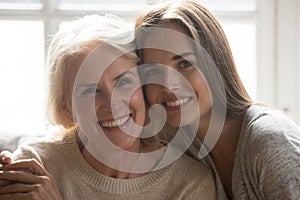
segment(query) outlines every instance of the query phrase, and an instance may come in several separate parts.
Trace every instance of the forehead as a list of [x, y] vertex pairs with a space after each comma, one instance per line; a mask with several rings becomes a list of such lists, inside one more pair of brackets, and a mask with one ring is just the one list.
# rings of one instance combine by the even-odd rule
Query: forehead
[[71, 62], [69, 68], [68, 76], [77, 84], [81, 83], [94, 83], [99, 82], [100, 78], [108, 75], [111, 76], [116, 76], [135, 67], [136, 63], [133, 58], [131, 58], [127, 55], [121, 53], [119, 50], [115, 49], [108, 48], [106, 49], [95, 49], [88, 51], [85, 53], [74, 57]]
[[194, 46], [195, 43], [192, 38], [189, 37], [187, 31], [178, 25], [173, 23], [167, 23], [154, 28], [150, 28], [146, 33], [146, 37], [144, 41], [142, 46], [143, 50], [150, 49], [152, 49], [151, 53], [156, 53], [152, 50], [157, 50], [157, 53], [162, 53], [160, 52], [164, 51], [170, 52], [177, 55], [184, 53], [187, 50], [192, 50]]
[[131, 59], [127, 56], [126, 55], [122, 55], [112, 62], [105, 70], [102, 77], [108, 76], [111, 77], [115, 77], [123, 73], [136, 67], [136, 63]]

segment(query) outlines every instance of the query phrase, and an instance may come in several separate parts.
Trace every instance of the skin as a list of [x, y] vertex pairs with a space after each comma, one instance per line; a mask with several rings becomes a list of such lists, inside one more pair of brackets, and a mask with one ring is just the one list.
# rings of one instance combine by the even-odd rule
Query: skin
[[[7, 200], [22, 200], [20, 199], [29, 200], [38, 200], [43, 199], [48, 200], [55, 199], [59, 200], [62, 199], [61, 197], [55, 181], [51, 175], [34, 159], [26, 159], [18, 161], [9, 163], [5, 165], [0, 168], [0, 179], [2, 183], [0, 188], [0, 199]], [[2, 163], [9, 160], [9, 154], [2, 155]], [[7, 184], [2, 184], [5, 182]]]
[[[95, 97], [95, 107], [97, 120], [93, 122], [101, 127], [104, 133], [110, 141], [120, 148], [127, 151], [134, 152], [142, 152], [151, 151], [146, 147], [144, 146], [138, 136], [141, 130], [133, 126], [135, 124], [142, 127], [144, 125], [146, 112], [144, 98], [142, 89], [140, 86], [140, 80], [137, 71], [132, 69], [136, 69], [136, 63], [124, 55], [114, 60], [103, 73], [99, 83], [95, 67], [100, 65], [95, 65], [91, 67], [87, 67], [82, 78], [79, 85], [75, 90], [78, 94], [75, 95], [75, 99], [77, 97], [85, 100], [80, 100], [84, 109], [80, 111], [81, 119], [89, 121], [83, 121], [84, 124], [94, 120], [93, 111], [93, 107], [88, 106], [91, 102], [93, 97]], [[87, 149], [83, 148], [82, 151], [83, 156], [90, 165], [103, 174], [115, 178], [131, 178], [143, 175], [142, 173], [130, 173], [116, 170], [98, 161]], [[77, 66], [70, 70], [69, 91], [72, 91], [78, 69], [85, 57], [84, 56], [74, 60], [71, 66]], [[120, 126], [109, 127], [109, 123], [113, 123], [119, 119], [126, 119], [126, 122]], [[114, 51], [111, 47], [107, 47], [106, 52], [110, 53], [107, 55], [103, 55], [103, 59], [111, 57]], [[117, 112], [117, 116], [113, 115], [112, 107], [116, 108]], [[130, 90], [132, 92], [128, 104], [126, 102]], [[117, 93], [113, 100], [112, 99], [113, 91]]]
[[[89, 123], [88, 120], [93, 121], [98, 125], [100, 125], [104, 133], [114, 144], [123, 149], [133, 152], [139, 152], [140, 148], [140, 139], [137, 138], [140, 130], [134, 129], [133, 125], [134, 123], [140, 126], [143, 126], [145, 121], [145, 104], [142, 90], [140, 86], [140, 81], [138, 72], [130, 69], [135, 69], [136, 63], [131, 60], [127, 57], [123, 55], [112, 62], [103, 73], [99, 81], [95, 67], [100, 66], [98, 65], [93, 66], [84, 71], [83, 77], [77, 87], [74, 84], [77, 72], [85, 56], [80, 56], [70, 64], [77, 67], [72, 67], [69, 71], [69, 91], [73, 91], [73, 85], [76, 92], [75, 97], [79, 99], [84, 108], [77, 114], [84, 116], [85, 121], [82, 123]], [[126, 123], [121, 125], [122, 129], [118, 126], [110, 127], [117, 119], [126, 119]], [[107, 56], [111, 56], [115, 49], [110, 49]], [[95, 108], [89, 105], [91, 104], [94, 97], [95, 97]], [[130, 90], [132, 93], [128, 103], [126, 101]], [[95, 122], [93, 114], [93, 109], [95, 109], [97, 118]], [[116, 117], [113, 114], [112, 107], [114, 107], [117, 111]], [[113, 91], [116, 93], [112, 102]], [[100, 60], [105, 59], [105, 55], [99, 59]], [[136, 90], [132, 91], [134, 88], [138, 88]]]
[[[202, 121], [208, 121], [210, 117], [210, 111], [212, 103], [211, 95], [207, 86], [206, 81], [202, 74], [194, 65], [197, 65], [197, 57], [190, 43], [183, 38], [177, 46], [180, 46], [179, 55], [160, 49], [144, 49], [142, 55], [143, 63], [147, 64], [143, 71], [147, 79], [151, 80], [157, 77], [165, 80], [166, 87], [159, 84], [147, 84], [145, 87], [145, 94], [150, 104], [161, 104], [165, 107], [167, 114], [167, 121], [173, 126], [177, 127], [181, 125], [181, 116], [182, 114], [185, 121], [184, 125], [194, 123], [198, 118], [198, 116], [193, 114], [197, 103], [200, 109], [199, 112]], [[154, 67], [146, 67], [150, 64], [160, 64], [167, 67], [171, 67], [173, 71], [165, 70], [163, 75], [156, 72]], [[185, 34], [185, 32], [180, 28], [172, 24], [161, 26], [163, 28], [168, 28]], [[145, 41], [145, 46], [146, 44], [156, 40], [159, 36], [154, 34], [149, 35]], [[176, 72], [182, 75], [188, 82], [192, 88], [192, 91], [184, 84], [180, 77], [176, 77]], [[176, 100], [188, 101], [178, 106], [168, 106], [168, 104], [176, 103]], [[205, 132], [207, 128], [205, 125], [207, 123], [202, 123], [198, 133]]]
[[[190, 84], [196, 97], [191, 99], [176, 107], [169, 107], [171, 101], [179, 100], [175, 97], [177, 96], [181, 98], [190, 97], [185, 88], [179, 84], [175, 84], [179, 82], [167, 73], [165, 73], [163, 78], [170, 81], [167, 82], [168, 88], [157, 84], [149, 84], [145, 86], [145, 94], [150, 105], [160, 104], [166, 108], [167, 116], [167, 122], [176, 127], [180, 126], [180, 117], [182, 115], [189, 120], [183, 125], [189, 124], [195, 126], [195, 121], [199, 119], [199, 124], [196, 124], [197, 130], [197, 137], [203, 141], [209, 126], [211, 115], [211, 107], [213, 103], [211, 96], [204, 77], [202, 76], [201, 72], [197, 72], [196, 68], [197, 64], [193, 48], [188, 42], [183, 39], [180, 41], [176, 40], [182, 50], [183, 50], [180, 57], [176, 54], [159, 49], [144, 49], [142, 52], [142, 61], [145, 65], [144, 73], [151, 79], [160, 73], [150, 73], [147, 64], [161, 64], [169, 67], [175, 70], [186, 78]], [[232, 120], [226, 120], [220, 136], [217, 142], [211, 151], [210, 154], [225, 190], [229, 198], [232, 198], [232, 192], [231, 179], [234, 161], [234, 157], [243, 119], [243, 115]], [[179, 26], [173, 23], [168, 23], [159, 26], [161, 27], [170, 29], [188, 35], [186, 31]], [[199, 116], [193, 116], [193, 112], [188, 112], [188, 107], [193, 105], [195, 103], [199, 105]], [[154, 33], [150, 33], [147, 37], [145, 41], [146, 46], [160, 37]], [[180, 105], [182, 110], [182, 113], [180, 112]]]
[[[141, 87], [135, 87], [141, 83], [137, 72], [126, 73], [131, 69], [135, 69], [136, 64], [125, 56], [121, 56], [112, 62], [104, 72], [101, 79], [97, 82], [89, 83], [85, 82], [82, 87], [77, 90], [82, 98], [88, 99], [95, 95], [96, 124], [102, 128], [104, 133], [114, 144], [123, 149], [133, 152], [146, 152], [150, 150], [143, 146], [138, 136], [137, 130], [133, 129], [132, 124], [134, 123], [142, 127], [145, 121], [145, 107], [143, 93]], [[34, 159], [14, 161], [11, 160], [12, 155], [6, 151], [1, 153], [0, 184], [0, 199], [20, 199], [24, 200], [31, 199], [62, 199], [57, 188], [55, 181], [51, 175]], [[98, 161], [92, 155], [87, 149], [82, 148], [81, 151], [84, 158], [90, 165], [103, 174], [115, 178], [132, 178], [144, 175], [141, 173], [131, 173], [119, 171], [111, 168]], [[113, 90], [128, 95], [128, 91], [130, 87], [134, 88], [128, 104], [126, 103], [127, 109], [129, 106], [129, 113], [125, 113], [128, 109], [124, 111], [119, 109], [120, 116], [114, 117], [112, 113], [110, 102]], [[73, 91], [73, 87], [76, 75], [80, 65], [84, 59], [86, 55], [75, 58], [70, 66], [74, 66], [69, 73], [69, 91]], [[131, 130], [133, 135], [126, 134], [120, 127], [108, 127], [108, 122], [113, 123], [113, 121], [125, 117], [130, 118], [125, 123], [121, 125], [126, 131]], [[118, 105], [126, 100], [125, 95], [117, 95], [118, 99], [115, 101]], [[95, 73], [87, 71], [86, 77], [89, 79]], [[79, 139], [79, 147], [83, 145]], [[72, 92], [68, 97], [72, 98]], [[69, 113], [70, 109], [65, 111]]]

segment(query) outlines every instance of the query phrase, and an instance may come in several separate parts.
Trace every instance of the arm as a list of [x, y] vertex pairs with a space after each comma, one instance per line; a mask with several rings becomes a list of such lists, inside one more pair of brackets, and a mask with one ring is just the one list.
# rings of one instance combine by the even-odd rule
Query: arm
[[[256, 130], [252, 133], [257, 136], [252, 142], [252, 151], [255, 152], [252, 161], [254, 163], [252, 171], [256, 173], [256, 181], [257, 187], [260, 191], [261, 195], [266, 199], [279, 199], [294, 200], [299, 199], [300, 193], [300, 129], [296, 126], [288, 121], [281, 119], [271, 123], [262, 127], [258, 126]], [[268, 117], [268, 121], [272, 121], [272, 119]]]
[[292, 144], [283, 145], [276, 148], [269, 149], [271, 151], [266, 152], [264, 156], [262, 157], [260, 170], [259, 177], [262, 192], [266, 199], [290, 199], [297, 200], [300, 196], [300, 159], [299, 150], [288, 147]]

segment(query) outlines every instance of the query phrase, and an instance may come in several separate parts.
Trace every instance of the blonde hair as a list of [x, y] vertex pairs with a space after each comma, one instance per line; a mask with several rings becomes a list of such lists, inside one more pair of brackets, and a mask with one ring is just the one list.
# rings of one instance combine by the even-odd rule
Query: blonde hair
[[[211, 88], [211, 90], [214, 100], [226, 107], [226, 118], [234, 118], [242, 114], [253, 103], [244, 86], [240, 78], [235, 65], [231, 50], [224, 32], [218, 21], [209, 10], [204, 7], [197, 2], [192, 0], [180, 1], [168, 2], [154, 7], [140, 16], [137, 20], [135, 26], [136, 39], [138, 48], [141, 48], [143, 41], [147, 36], [147, 27], [153, 27], [168, 23], [172, 23], [177, 25], [184, 29], [195, 42], [200, 45], [207, 52], [214, 62], [220, 74], [224, 86], [225, 92], [220, 92], [221, 88]], [[211, 70], [208, 66], [207, 69], [201, 69], [210, 87], [214, 84], [215, 79], [212, 78]], [[139, 50], [138, 53], [142, 60], [142, 50]]]
[[[132, 47], [134, 39], [134, 33], [129, 28], [123, 20], [116, 16], [112, 15], [107, 15], [103, 16], [97, 15], [87, 15], [87, 16], [77, 19], [61, 26], [51, 42], [48, 52], [47, 63], [49, 70], [49, 87], [48, 110], [48, 116], [51, 123], [56, 125], [60, 125], [65, 128], [68, 129], [74, 128], [75, 125], [72, 116], [70, 92], [72, 91], [68, 91], [68, 72], [71, 67], [72, 61], [78, 57], [84, 55], [93, 47], [101, 42], [105, 42], [122, 51], [131, 47]], [[137, 57], [134, 52], [125, 54], [130, 60], [137, 61]]]

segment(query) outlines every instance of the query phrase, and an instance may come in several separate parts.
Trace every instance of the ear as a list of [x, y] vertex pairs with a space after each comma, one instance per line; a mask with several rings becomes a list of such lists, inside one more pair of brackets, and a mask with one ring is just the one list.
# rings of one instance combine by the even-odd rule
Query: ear
[[61, 108], [59, 108], [61, 115], [61, 119], [64, 125], [64, 126], [71, 127], [69, 126], [74, 126], [75, 123], [72, 112], [72, 108], [71, 105], [68, 104], [65, 100], [66, 99], [63, 99], [60, 104], [59, 107]]

